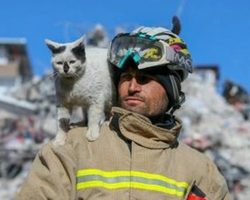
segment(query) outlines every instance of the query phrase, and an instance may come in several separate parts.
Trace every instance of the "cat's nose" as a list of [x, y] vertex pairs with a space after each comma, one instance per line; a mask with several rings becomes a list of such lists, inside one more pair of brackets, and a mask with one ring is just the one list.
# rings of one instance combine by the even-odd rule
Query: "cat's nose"
[[64, 63], [63, 69], [66, 74], [69, 70], [69, 67], [67, 63]]

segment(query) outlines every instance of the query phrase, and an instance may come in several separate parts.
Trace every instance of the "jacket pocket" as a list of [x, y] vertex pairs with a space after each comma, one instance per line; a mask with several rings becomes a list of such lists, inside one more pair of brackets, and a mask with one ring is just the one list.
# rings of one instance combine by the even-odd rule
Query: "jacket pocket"
[[185, 196], [185, 200], [207, 200], [206, 195], [195, 183], [195, 181], [193, 181], [188, 189], [186, 194]]
[[193, 180], [187, 189], [186, 194], [184, 200], [188, 200], [188, 196], [192, 189], [195, 184], [195, 182], [197, 181]]

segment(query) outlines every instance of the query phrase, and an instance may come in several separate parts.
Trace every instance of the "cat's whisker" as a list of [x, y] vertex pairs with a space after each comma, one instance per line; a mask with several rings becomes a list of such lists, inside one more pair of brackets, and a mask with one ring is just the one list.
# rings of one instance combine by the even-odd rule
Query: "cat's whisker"
[[76, 80], [80, 77], [75, 73], [72, 73], [71, 77], [72, 75], [72, 79]]
[[58, 72], [54, 72], [52, 75], [52, 77], [55, 77], [53, 78], [58, 77]]
[[47, 77], [53, 77], [57, 75], [59, 73], [55, 71], [52, 72], [48, 74], [47, 73]]
[[76, 84], [75, 82], [76, 86], [80, 86], [81, 88], [81, 83], [80, 85], [77, 81]]
[[60, 73], [57, 71], [55, 71], [54, 70], [53, 75], [56, 75]]
[[77, 79], [80, 77], [77, 73], [74, 73], [73, 76]]
[[50, 73], [44, 76], [45, 81], [47, 79], [53, 79], [57, 76], [57, 72], [53, 72], [51, 73]]
[[53, 77], [54, 79], [55, 82], [58, 78], [58, 76]]

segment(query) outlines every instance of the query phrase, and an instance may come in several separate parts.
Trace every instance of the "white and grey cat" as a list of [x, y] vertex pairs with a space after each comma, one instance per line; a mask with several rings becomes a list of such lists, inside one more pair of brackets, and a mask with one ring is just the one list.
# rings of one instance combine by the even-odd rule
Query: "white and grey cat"
[[70, 43], [59, 43], [46, 39], [45, 41], [52, 54], [51, 62], [54, 70], [55, 84], [57, 101], [58, 113], [58, 129], [54, 144], [61, 145], [65, 143], [66, 133], [70, 127], [70, 118], [72, 113], [72, 109], [76, 106], [82, 106], [83, 114], [87, 120], [88, 131], [86, 135], [89, 140], [92, 141], [98, 138], [100, 129], [100, 125], [104, 122], [106, 115], [109, 111], [112, 105], [113, 93], [113, 88], [110, 71], [107, 62], [107, 50], [98, 48], [85, 48], [83, 36], [79, 39]]

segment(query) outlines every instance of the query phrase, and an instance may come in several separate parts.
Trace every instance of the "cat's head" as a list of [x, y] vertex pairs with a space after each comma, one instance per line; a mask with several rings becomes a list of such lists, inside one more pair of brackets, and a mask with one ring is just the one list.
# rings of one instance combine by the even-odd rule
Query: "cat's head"
[[55, 76], [65, 78], [78, 78], [84, 73], [86, 66], [85, 46], [84, 45], [84, 37], [82, 37], [77, 40], [70, 43], [58, 43], [48, 39], [44, 40], [49, 49], [51, 50], [52, 54], [51, 62], [52, 64]]

